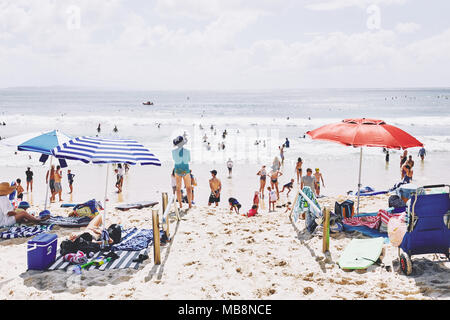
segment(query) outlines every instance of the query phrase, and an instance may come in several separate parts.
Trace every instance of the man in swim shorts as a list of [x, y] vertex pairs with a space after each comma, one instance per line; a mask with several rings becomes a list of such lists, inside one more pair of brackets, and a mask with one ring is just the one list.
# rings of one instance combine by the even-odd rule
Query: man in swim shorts
[[208, 206], [209, 206], [213, 203], [215, 203], [217, 208], [220, 201], [221, 183], [221, 181], [216, 177], [217, 173], [217, 171], [212, 169], [211, 173], [212, 177], [209, 181], [211, 192], [208, 202]]
[[324, 184], [323, 177], [319, 170], [319, 168], [316, 168], [315, 171], [314, 177], [316, 182], [315, 183], [315, 188], [316, 196], [319, 196], [320, 194], [320, 181], [322, 181], [323, 186]]

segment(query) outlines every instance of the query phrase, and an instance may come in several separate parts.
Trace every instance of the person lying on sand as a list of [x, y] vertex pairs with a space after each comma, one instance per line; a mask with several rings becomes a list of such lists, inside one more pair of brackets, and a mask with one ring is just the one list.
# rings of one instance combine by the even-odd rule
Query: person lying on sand
[[[74, 241], [80, 237], [87, 241], [101, 242], [102, 226], [103, 221], [102, 219], [103, 215], [99, 214], [94, 218], [90, 221], [84, 232], [78, 233], [73, 233], [69, 236], [69, 240]], [[113, 223], [108, 229], [109, 238], [108, 243], [110, 244], [119, 243], [121, 239], [121, 234], [120, 227]]]
[[29, 206], [23, 206], [20, 208], [15, 210], [7, 196], [16, 190], [16, 186], [10, 186], [9, 182], [4, 182], [0, 184], [0, 225], [5, 226], [10, 226], [16, 223], [39, 223], [48, 219], [50, 216], [39, 218], [33, 216], [26, 212]]

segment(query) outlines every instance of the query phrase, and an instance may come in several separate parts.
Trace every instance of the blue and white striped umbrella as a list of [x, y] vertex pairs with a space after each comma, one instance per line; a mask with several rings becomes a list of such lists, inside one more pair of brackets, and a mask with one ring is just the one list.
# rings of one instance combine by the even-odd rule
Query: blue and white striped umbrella
[[143, 165], [153, 165], [160, 166], [161, 164], [158, 158], [141, 144], [134, 140], [122, 139], [109, 139], [83, 136], [68, 141], [52, 150], [54, 157], [72, 160], [79, 160], [85, 163], [103, 164], [106, 163], [126, 163], [132, 165], [140, 164]]
[[[145, 147], [134, 140], [91, 137], [84, 136], [75, 138], [52, 150], [52, 154], [57, 158], [61, 158], [71, 160], [79, 160], [85, 163], [104, 164], [108, 164], [107, 169], [105, 192], [104, 212], [103, 221], [103, 230], [106, 230], [106, 208], [108, 189], [109, 167], [109, 163], [127, 163], [133, 165], [139, 164], [144, 165], [152, 165], [161, 166], [160, 160]], [[104, 245], [108, 239], [104, 239]]]

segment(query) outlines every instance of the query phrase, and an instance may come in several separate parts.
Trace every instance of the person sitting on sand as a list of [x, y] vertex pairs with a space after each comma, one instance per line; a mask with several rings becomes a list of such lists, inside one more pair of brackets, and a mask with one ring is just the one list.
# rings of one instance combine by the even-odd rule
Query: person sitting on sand
[[267, 189], [269, 192], [269, 212], [271, 212], [275, 211], [275, 203], [278, 199], [276, 191], [271, 189], [270, 185]]
[[26, 208], [23, 207], [18, 210], [15, 210], [7, 196], [16, 190], [16, 186], [10, 186], [9, 182], [4, 182], [0, 184], [0, 225], [5, 226], [10, 226], [16, 223], [39, 223], [48, 219], [50, 216], [39, 218], [33, 216], [26, 212]]
[[235, 210], [238, 215], [239, 213], [239, 209], [241, 208], [241, 204], [239, 203], [237, 199], [230, 197], [228, 200], [230, 207], [230, 213], [233, 209]]
[[286, 188], [288, 189], [287, 196], [288, 196], [291, 191], [293, 187], [293, 184], [295, 180], [293, 179], [291, 179], [291, 181], [283, 186], [283, 189], [279, 192], [283, 193]]
[[258, 206], [256, 205], [252, 205], [252, 207], [245, 216], [250, 217], [254, 216], [258, 214], [257, 209], [258, 211]]
[[253, 201], [253, 205], [257, 205], [255, 206], [259, 207], [259, 193], [257, 190], [254, 195]]
[[213, 170], [209, 173], [211, 173], [212, 177], [209, 181], [211, 192], [208, 202], [208, 206], [209, 206], [213, 203], [215, 203], [217, 208], [220, 201], [220, 194], [222, 186], [221, 185], [221, 181], [216, 177], [217, 173], [217, 170]]

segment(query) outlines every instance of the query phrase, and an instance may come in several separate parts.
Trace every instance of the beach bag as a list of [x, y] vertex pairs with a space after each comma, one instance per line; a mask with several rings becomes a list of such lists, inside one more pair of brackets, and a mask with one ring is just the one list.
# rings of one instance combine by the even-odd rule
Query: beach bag
[[400, 208], [405, 207], [405, 204], [401, 198], [397, 195], [391, 195], [388, 200], [388, 203], [389, 207]]
[[341, 218], [342, 219], [349, 218], [353, 216], [354, 214], [354, 202], [351, 200], [345, 200], [343, 203], [335, 202], [335, 214]]
[[407, 226], [404, 220], [404, 215], [402, 215], [398, 217], [393, 217], [389, 220], [387, 228], [389, 238], [390, 242], [393, 246], [398, 247], [400, 246], [405, 235], [407, 231]]
[[94, 199], [93, 199], [81, 204], [77, 205], [73, 208], [73, 212], [68, 216], [75, 217], [88, 217], [92, 218], [98, 215], [100, 209], [102, 209], [101, 205]]

